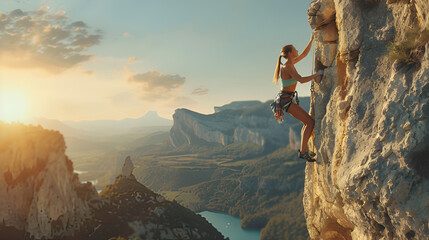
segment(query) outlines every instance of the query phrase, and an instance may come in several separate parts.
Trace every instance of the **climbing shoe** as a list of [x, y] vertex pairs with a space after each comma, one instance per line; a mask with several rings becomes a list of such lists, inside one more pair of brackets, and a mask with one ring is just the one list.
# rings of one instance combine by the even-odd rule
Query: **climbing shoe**
[[298, 157], [304, 159], [308, 162], [315, 162], [316, 160], [312, 157], [310, 156], [308, 152], [303, 153], [298, 150]]

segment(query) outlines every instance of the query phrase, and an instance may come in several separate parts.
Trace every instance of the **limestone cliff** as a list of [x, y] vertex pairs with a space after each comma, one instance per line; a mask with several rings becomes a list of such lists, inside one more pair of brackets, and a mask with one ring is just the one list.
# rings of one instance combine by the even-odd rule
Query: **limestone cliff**
[[394, 0], [318, 0], [311, 3], [308, 13], [310, 26], [316, 30], [316, 68], [324, 69], [325, 75], [320, 85], [316, 85], [311, 104], [311, 113], [315, 119], [315, 133], [314, 144], [317, 155], [317, 163], [307, 164], [304, 197], [305, 218], [311, 239], [426, 239], [429, 235], [429, 144], [429, 45], [428, 41], [429, 17], [429, 4], [427, 0], [398, 1]]
[[19, 124], [7, 124], [0, 122], [0, 170], [2, 174], [0, 182], [0, 221], [4, 227], [12, 227], [36, 239], [51, 239], [77, 235], [86, 228], [93, 215], [93, 209], [97, 203], [98, 197], [96, 190], [90, 183], [86, 184], [80, 183], [78, 176], [73, 171], [72, 163], [65, 154], [65, 144], [62, 135], [58, 132], [45, 130], [40, 127], [26, 126]]
[[[170, 132], [170, 141], [173, 146], [177, 147], [185, 144], [189, 145], [203, 143], [217, 143], [225, 146], [235, 142], [248, 142], [260, 145], [266, 148], [275, 148], [287, 146], [290, 132], [299, 136], [300, 129], [298, 125], [298, 121], [287, 115], [284, 122], [281, 126], [275, 120], [269, 106], [269, 102], [254, 104], [250, 102], [254, 105], [233, 109], [230, 107], [236, 105], [230, 104], [217, 108], [222, 110], [213, 114], [206, 115], [198, 113], [185, 109], [177, 109], [173, 116], [174, 124]], [[309, 97], [301, 98], [301, 106], [308, 111], [309, 103]], [[242, 106], [243, 102], [238, 105]]]

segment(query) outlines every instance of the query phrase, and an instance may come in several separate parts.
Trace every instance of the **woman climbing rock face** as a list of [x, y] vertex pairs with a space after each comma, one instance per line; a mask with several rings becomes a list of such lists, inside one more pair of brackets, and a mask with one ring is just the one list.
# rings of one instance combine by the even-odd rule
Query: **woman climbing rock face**
[[[321, 73], [316, 74], [309, 76], [303, 77], [299, 74], [297, 72], [294, 65], [307, 56], [311, 48], [314, 35], [312, 34], [311, 38], [304, 51], [300, 55], [293, 45], [286, 45], [281, 50], [281, 54], [278, 59], [273, 79], [274, 85], [278, 85], [278, 79], [281, 78], [281, 91], [277, 96], [272, 106], [276, 119], [281, 122], [283, 118], [283, 111], [287, 112], [295, 118], [302, 122], [304, 125], [301, 132], [301, 148], [298, 152], [298, 156], [310, 162], [315, 162], [314, 153], [309, 153], [307, 145], [309, 139], [313, 131], [314, 123], [314, 119], [303, 109], [297, 104], [292, 101], [295, 95], [297, 82], [304, 83], [308, 82], [314, 79], [318, 84], [321, 79]], [[288, 60], [283, 64], [280, 62], [282, 57]]]

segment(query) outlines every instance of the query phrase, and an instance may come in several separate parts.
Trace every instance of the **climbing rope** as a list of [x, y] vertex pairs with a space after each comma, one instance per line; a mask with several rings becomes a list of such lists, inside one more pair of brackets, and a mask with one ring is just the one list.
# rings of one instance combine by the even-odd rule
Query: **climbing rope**
[[[315, 115], [314, 111], [314, 80], [315, 82], [314, 78], [311, 82], [311, 86], [310, 90], [311, 94], [311, 103], [313, 106], [312, 108], [313, 116]], [[312, 53], [313, 51], [312, 62], [312, 75], [314, 74], [314, 70], [315, 52], [315, 48], [314, 50], [315, 44], [313, 40]], [[314, 141], [315, 137], [314, 134], [314, 130], [313, 128], [312, 137], [312, 152], [315, 153], [315, 145]]]
[[[313, 53], [312, 56], [313, 54], [312, 59], [312, 76], [314, 73], [314, 65], [315, 55], [314, 46], [315, 44], [313, 40], [312, 53]], [[314, 91], [314, 80], [312, 80], [311, 84], [310, 93], [311, 91], [311, 96], [313, 95]]]

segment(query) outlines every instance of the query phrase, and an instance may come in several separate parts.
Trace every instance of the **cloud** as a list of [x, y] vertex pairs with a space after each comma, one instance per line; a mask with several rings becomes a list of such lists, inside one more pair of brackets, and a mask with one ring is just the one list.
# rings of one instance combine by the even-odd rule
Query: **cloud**
[[51, 15], [46, 15], [46, 19], [59, 20], [64, 20], [69, 18], [65, 15], [67, 13], [63, 10], [60, 11], [57, 11], [55, 14]]
[[91, 33], [87, 24], [81, 21], [77, 21], [69, 23], [65, 11], [58, 11], [51, 15], [49, 7], [45, 6], [35, 11], [24, 11], [17, 9], [4, 14], [0, 14], [0, 65], [9, 67], [24, 68], [40, 68], [52, 73], [59, 73], [91, 59], [92, 55], [85, 53], [91, 47], [99, 44], [101, 39], [101, 35], [98, 30], [96, 34]]
[[162, 73], [155, 71], [151, 71], [141, 74], [134, 74], [128, 78], [128, 82], [138, 86], [139, 99], [150, 102], [168, 102], [179, 98], [181, 94], [181, 88], [185, 82], [185, 77], [178, 75], [171, 75]]
[[[166, 74], [155, 71], [151, 71], [141, 74], [132, 74], [127, 78], [128, 82], [137, 87], [134, 89], [135, 97], [140, 100], [143, 105], [151, 109], [160, 109], [159, 112], [164, 114], [173, 111], [177, 108], [188, 108], [199, 104], [198, 102], [183, 94], [182, 88], [185, 84], [186, 78], [177, 74], [175, 75]], [[119, 101], [128, 97], [125, 93], [117, 96], [117, 100]], [[130, 71], [126, 68], [124, 69]]]
[[192, 92], [193, 95], [204, 95], [208, 94], [208, 91], [210, 91], [206, 88], [195, 88]]
[[72, 23], [68, 26], [75, 28], [75, 31], [81, 31], [79, 30], [84, 29], [88, 28], [87, 24], [81, 21], [77, 21]]
[[137, 74], [130, 77], [128, 81], [141, 84], [143, 91], [152, 91], [156, 92], [161, 91], [170, 91], [177, 88], [181, 87], [185, 82], [185, 77], [181, 77], [180, 75], [169, 75], [165, 74], [155, 71], [151, 71], [141, 74]]
[[122, 35], [125, 37], [132, 37], [130, 36], [132, 35], [127, 32], [126, 32]]
[[137, 58], [135, 57], [129, 57], [128, 60], [128, 64], [130, 64], [136, 61]]

